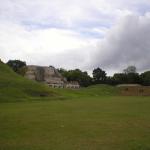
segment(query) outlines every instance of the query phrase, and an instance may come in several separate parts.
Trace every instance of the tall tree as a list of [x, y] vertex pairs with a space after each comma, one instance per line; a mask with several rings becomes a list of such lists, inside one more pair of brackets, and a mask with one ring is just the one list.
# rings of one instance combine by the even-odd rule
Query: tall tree
[[19, 74], [22, 74], [23, 70], [24, 70], [26, 69], [21, 69], [26, 66], [26, 62], [18, 60], [9, 60], [6, 64], [12, 68], [13, 70]]
[[131, 84], [140, 83], [140, 78], [138, 73], [127, 73], [129, 74], [121, 73], [115, 73], [113, 77], [113, 79], [116, 85], [117, 84]]
[[116, 84], [120, 84], [127, 83], [127, 74], [121, 73], [116, 73], [113, 75], [113, 79], [115, 83]]
[[128, 66], [127, 68], [122, 71], [127, 74], [130, 73], [136, 73], [136, 67], [134, 66]]
[[150, 86], [150, 71], [147, 71], [143, 73], [140, 75], [142, 81], [141, 81], [143, 85]]
[[106, 79], [106, 72], [99, 68], [97, 68], [93, 70], [93, 79], [95, 83], [105, 83]]
[[62, 69], [58, 69], [58, 70], [62, 75], [63, 76], [68, 80], [66, 81], [75, 81], [80, 82], [78, 83], [82, 86], [86, 86], [85, 87], [90, 85], [92, 80], [90, 76], [89, 76], [87, 72], [84, 72], [79, 69], [72, 70], [68, 70], [68, 71], [64, 69], [60, 68]]

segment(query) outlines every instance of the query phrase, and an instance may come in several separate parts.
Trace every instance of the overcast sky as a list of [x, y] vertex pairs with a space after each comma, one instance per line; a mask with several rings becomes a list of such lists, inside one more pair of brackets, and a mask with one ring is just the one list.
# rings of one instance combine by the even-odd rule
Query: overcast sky
[[129, 65], [135, 65], [139, 71], [143, 71], [150, 70], [150, 0], [0, 0], [0, 58], [5, 62], [11, 59], [19, 59], [27, 62], [27, 64], [42, 65], [52, 65], [58, 68], [62, 67], [68, 69], [81, 68], [79, 69], [90, 71], [94, 68], [99, 67], [107, 71], [108, 74], [112, 74], [115, 72], [120, 72]]

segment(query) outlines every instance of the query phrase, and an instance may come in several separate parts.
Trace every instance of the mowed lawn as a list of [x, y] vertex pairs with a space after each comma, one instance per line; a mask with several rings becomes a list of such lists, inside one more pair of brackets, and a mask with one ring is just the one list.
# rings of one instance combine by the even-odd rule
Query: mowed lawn
[[0, 103], [0, 150], [150, 150], [150, 97], [130, 97], [108, 96], [109, 97], [102, 96], [94, 97], [82, 98], [66, 100], [44, 101], [4, 103]]

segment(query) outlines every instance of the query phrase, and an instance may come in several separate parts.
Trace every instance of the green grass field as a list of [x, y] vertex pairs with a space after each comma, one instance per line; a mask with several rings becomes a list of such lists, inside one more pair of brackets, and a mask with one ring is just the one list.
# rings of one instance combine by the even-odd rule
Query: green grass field
[[138, 97], [100, 97], [94, 98], [88, 97], [90, 98], [75, 99], [71, 100], [47, 101], [44, 102], [40, 101], [36, 102], [8, 103], [0, 103], [0, 150], [150, 150], [150, 101], [149, 97], [140, 98]]
[[100, 85], [83, 88], [79, 90], [59, 89], [52, 89], [43, 85], [26, 79], [17, 75], [9, 68], [3, 64], [0, 63], [0, 150], [150, 150], [150, 97], [135, 97], [119, 96], [119, 92], [117, 88], [105, 85]]

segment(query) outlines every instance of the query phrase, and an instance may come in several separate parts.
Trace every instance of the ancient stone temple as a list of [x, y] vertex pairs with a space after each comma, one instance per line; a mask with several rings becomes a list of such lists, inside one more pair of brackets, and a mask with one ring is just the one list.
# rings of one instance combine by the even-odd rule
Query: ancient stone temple
[[78, 88], [80, 87], [78, 83], [76, 82], [67, 82], [66, 78], [63, 77], [54, 67], [50, 66], [50, 67], [39, 66], [29, 65], [31, 66], [27, 66], [27, 70], [25, 76], [26, 77], [29, 79], [39, 81], [37, 82], [42, 82], [49, 85], [49, 86], [53, 87], [66, 88], [64, 87], [69, 88]]
[[67, 82], [65, 78], [61, 76], [61, 75], [55, 68], [50, 66], [51, 67], [35, 66], [31, 65], [33, 66], [27, 66], [27, 71], [25, 75], [25, 77], [29, 78], [30, 79], [45, 83], [49, 85], [50, 86], [63, 87], [65, 83], [66, 82]]

